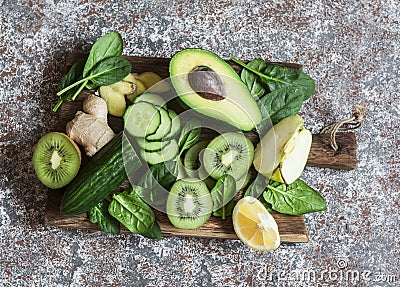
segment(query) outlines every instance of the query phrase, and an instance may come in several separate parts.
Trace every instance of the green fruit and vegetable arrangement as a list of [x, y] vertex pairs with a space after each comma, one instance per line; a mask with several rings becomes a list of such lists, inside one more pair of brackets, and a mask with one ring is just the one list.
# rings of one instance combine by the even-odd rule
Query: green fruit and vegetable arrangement
[[[59, 211], [66, 216], [84, 215], [103, 232], [119, 234], [123, 225], [130, 232], [154, 239], [160, 239], [163, 233], [156, 215], [163, 212], [175, 229], [197, 230], [214, 217], [220, 218], [225, 226], [232, 226], [237, 236], [248, 246], [257, 250], [270, 251], [279, 247], [281, 239], [278, 225], [274, 218], [280, 214], [299, 216], [308, 213], [326, 210], [326, 202], [320, 194], [300, 178], [309, 158], [313, 137], [298, 114], [303, 103], [313, 95], [315, 88], [314, 80], [298, 68], [268, 63], [261, 59], [243, 62], [233, 57], [228, 62], [209, 51], [198, 49], [187, 49], [177, 52], [170, 60], [168, 66], [169, 77], [162, 77], [154, 71], [132, 72], [135, 62], [122, 57], [123, 43], [120, 33], [112, 32], [98, 39], [92, 47], [88, 56], [75, 62], [58, 85], [59, 100], [53, 111], [69, 111], [73, 116], [65, 126], [65, 132], [49, 132], [36, 143], [32, 161], [38, 178], [47, 188], [63, 190]], [[85, 92], [79, 111], [68, 109], [68, 104], [73, 102]], [[118, 131], [109, 124], [113, 118], [123, 122], [123, 131]]]

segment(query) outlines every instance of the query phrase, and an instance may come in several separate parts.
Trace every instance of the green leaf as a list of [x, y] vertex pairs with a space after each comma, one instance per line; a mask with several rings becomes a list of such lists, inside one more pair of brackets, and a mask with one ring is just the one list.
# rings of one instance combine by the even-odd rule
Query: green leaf
[[122, 38], [120, 34], [116, 32], [112, 32], [103, 36], [96, 41], [93, 45], [83, 70], [82, 77], [86, 77], [92, 69], [102, 61], [110, 57], [118, 56], [122, 55], [123, 46], [123, 42]]
[[258, 76], [259, 76], [262, 82], [265, 83], [268, 81], [280, 82], [281, 84], [290, 85], [290, 83], [283, 80], [282, 79], [274, 78], [266, 74], [262, 71], [259, 71], [256, 69], [247, 65], [244, 63], [233, 57], [231, 57], [231, 60], [246, 69]]
[[85, 63], [85, 59], [81, 59], [76, 62], [70, 69], [67, 74], [63, 77], [60, 83], [59, 83], [57, 91], [60, 91], [66, 87], [81, 79], [82, 77], [83, 70]]
[[265, 177], [264, 177], [259, 174], [250, 185], [249, 185], [244, 194], [244, 196], [251, 196], [255, 198], [259, 198], [262, 194], [267, 186], [267, 185], [265, 181]]
[[303, 89], [290, 87], [284, 87], [277, 90], [275, 90], [267, 94], [260, 99], [261, 104], [264, 106], [266, 114], [267, 114], [274, 125], [283, 119], [289, 116], [296, 115], [300, 111], [305, 95]]
[[109, 202], [108, 201], [104, 199], [90, 210], [88, 213], [89, 221], [93, 223], [98, 225], [101, 230], [106, 233], [120, 234], [120, 225], [118, 221], [113, 217], [112, 217], [108, 211]]
[[310, 187], [302, 180], [299, 179], [287, 186], [282, 183], [273, 183], [268, 185], [266, 190], [263, 194], [265, 201], [271, 204], [273, 210], [283, 213], [293, 215], [300, 215], [312, 212], [321, 211], [326, 210], [326, 203], [323, 197], [316, 191]]
[[263, 83], [264, 83], [268, 86], [270, 91], [274, 91], [285, 87], [300, 88], [304, 91], [304, 100], [308, 99], [315, 91], [315, 83], [313, 79], [309, 76], [300, 70], [292, 68], [275, 65], [270, 65], [265, 69], [263, 73], [269, 77], [267, 78], [262, 78]]
[[267, 181], [269, 180], [260, 175], [258, 175], [255, 180], [251, 183], [247, 189], [244, 194], [244, 198], [246, 196], [251, 196], [258, 199], [264, 206], [268, 211], [272, 211], [272, 205], [265, 201], [264, 197], [263, 199], [263, 194], [267, 186]]
[[114, 56], [116, 57], [111, 57], [103, 60], [91, 70], [87, 78], [89, 80], [90, 80], [95, 87], [110, 85], [122, 80], [130, 73], [132, 68], [131, 63], [127, 60], [119, 56]]
[[[58, 92], [77, 81], [78, 81], [82, 78], [82, 74], [85, 63], [85, 59], [81, 59], [74, 64], [63, 78], [59, 84], [57, 89], [57, 93]], [[69, 90], [65, 93], [60, 96], [60, 99], [56, 106], [54, 107], [53, 111], [56, 112], [62, 103], [63, 102], [68, 101], [72, 101], [74, 97], [74, 95], [80, 92], [79, 89], [81, 88], [77, 86], [72, 89]]]
[[[276, 65], [271, 65], [264, 68], [263, 60], [257, 59], [250, 62], [247, 65], [240, 61], [232, 57], [231, 58], [232, 60], [244, 68], [242, 74], [247, 71], [244, 75], [253, 74], [255, 79], [259, 79], [258, 85], [261, 85], [261, 83], [267, 87], [267, 93], [261, 97], [259, 104], [263, 119], [263, 123], [268, 122], [269, 117], [274, 124], [286, 117], [297, 114], [299, 112], [304, 101], [308, 99], [315, 91], [315, 83], [312, 78], [300, 70]], [[254, 87], [249, 84], [247, 84], [250, 90]], [[257, 61], [252, 64], [250, 65], [253, 61]]]
[[[241, 73], [241, 78], [242, 80], [246, 85], [250, 91], [253, 97], [258, 98], [262, 97], [264, 95], [265, 91], [264, 85], [258, 76], [246, 69], [243, 69]], [[258, 71], [264, 71], [266, 67], [266, 64], [264, 60], [260, 59], [255, 59], [251, 61], [246, 65]]]
[[195, 118], [193, 118], [185, 124], [185, 125], [182, 129], [180, 137], [178, 141], [178, 143], [180, 150], [180, 155], [186, 150], [193, 146], [199, 139], [200, 138], [201, 130], [201, 125], [199, 120]]
[[266, 201], [263, 196], [262, 194], [258, 199], [264, 206], [268, 211], [273, 211], [272, 205], [270, 203], [266, 202]]
[[138, 234], [143, 234], [151, 229], [155, 221], [155, 217], [154, 213], [150, 207], [136, 194], [134, 189], [132, 188], [122, 192], [114, 195], [108, 209], [110, 214], [120, 222], [133, 233]]
[[175, 182], [176, 181], [176, 177], [173, 172], [175, 166], [175, 162], [171, 161], [163, 162], [152, 166], [147, 170], [139, 181], [139, 185], [143, 187], [143, 189], [140, 194], [142, 198], [152, 206], [157, 208], [161, 208], [165, 206], [167, 199], [168, 195], [168, 191]]
[[95, 89], [98, 87], [92, 83], [88, 82], [85, 87], [85, 88], [90, 90]]
[[228, 174], [224, 174], [224, 175], [220, 177], [214, 187], [211, 191], [211, 196], [213, 203], [213, 211], [221, 210], [216, 214], [221, 214], [221, 218], [225, 219], [226, 213], [225, 206], [231, 201], [232, 201], [236, 193], [236, 181], [232, 176]]
[[165, 162], [159, 163], [150, 167], [143, 176], [140, 181], [139, 185], [145, 188], [151, 189], [159, 185], [168, 190], [170, 189], [173, 184], [176, 180], [176, 176], [173, 172], [175, 167], [175, 163], [176, 162], [172, 161]]
[[162, 233], [159, 224], [155, 221], [153, 225], [149, 230], [142, 234], [144, 237], [152, 239], [160, 240], [162, 237]]
[[223, 207], [217, 210], [213, 211], [213, 216], [220, 217], [223, 219], [224, 219], [229, 216], [231, 216], [234, 208], [236, 204], [234, 200], [232, 200], [229, 202]]

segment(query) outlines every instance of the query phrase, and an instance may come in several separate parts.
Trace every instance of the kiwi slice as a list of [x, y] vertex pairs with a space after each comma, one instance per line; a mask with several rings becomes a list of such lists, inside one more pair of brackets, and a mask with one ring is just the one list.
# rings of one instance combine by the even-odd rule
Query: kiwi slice
[[187, 174], [191, 177], [197, 177], [199, 168], [201, 167], [200, 156], [199, 156], [202, 151], [207, 147], [210, 141], [206, 140], [198, 142], [197, 143], [187, 150], [187, 151], [184, 158], [184, 165], [186, 169]]
[[205, 169], [215, 180], [225, 174], [229, 174], [234, 177], [236, 181], [243, 177], [248, 171], [252, 163], [254, 155], [254, 147], [251, 141], [241, 133], [237, 132], [228, 132], [220, 135], [211, 141], [204, 152], [203, 159]]
[[78, 146], [65, 134], [56, 132], [52, 132], [43, 136], [38, 142], [34, 151], [32, 160], [35, 171], [38, 178], [44, 185], [50, 188], [55, 189], [61, 188], [67, 185], [76, 175], [79, 169], [81, 162], [81, 155]]
[[175, 182], [170, 191], [167, 201], [166, 208], [169, 220], [175, 227], [183, 229], [195, 229], [201, 226], [209, 219], [212, 212], [213, 202], [209, 191], [205, 183], [197, 178], [184, 178], [186, 179], [181, 179]]

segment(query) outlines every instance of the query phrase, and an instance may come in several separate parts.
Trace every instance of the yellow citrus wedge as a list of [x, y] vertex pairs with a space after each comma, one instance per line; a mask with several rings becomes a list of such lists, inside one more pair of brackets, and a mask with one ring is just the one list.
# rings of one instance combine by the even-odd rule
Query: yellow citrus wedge
[[277, 224], [272, 216], [259, 200], [250, 196], [246, 196], [238, 201], [234, 209], [232, 219], [235, 232], [241, 241], [246, 245], [251, 248], [262, 251], [271, 251], [277, 249], [280, 244], [280, 237]]

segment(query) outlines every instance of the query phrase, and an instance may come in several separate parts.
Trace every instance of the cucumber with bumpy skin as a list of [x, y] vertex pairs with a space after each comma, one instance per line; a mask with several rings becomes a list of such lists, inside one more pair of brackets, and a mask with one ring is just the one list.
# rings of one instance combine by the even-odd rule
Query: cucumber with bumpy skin
[[[121, 131], [105, 146], [79, 171], [77, 175], [71, 183], [67, 185], [61, 202], [60, 209], [61, 213], [71, 215], [76, 215], [87, 212], [109, 195], [128, 178], [127, 171], [131, 174], [141, 166], [141, 162], [128, 140]], [[130, 156], [126, 156], [128, 152]]]

